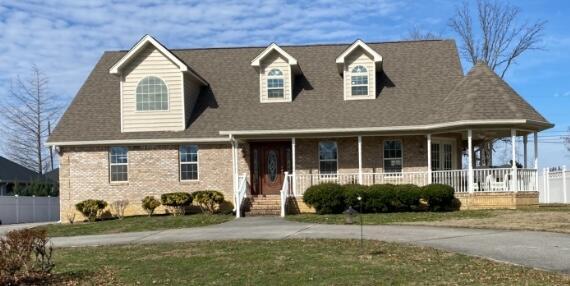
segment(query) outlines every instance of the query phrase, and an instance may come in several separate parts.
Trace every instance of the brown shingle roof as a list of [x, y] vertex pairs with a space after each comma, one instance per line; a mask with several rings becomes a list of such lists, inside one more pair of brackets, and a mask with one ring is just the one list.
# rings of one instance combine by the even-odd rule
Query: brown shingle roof
[[444, 99], [444, 108], [441, 108], [437, 114], [438, 118], [460, 121], [458, 120], [505, 119], [523, 119], [541, 122], [549, 122], [541, 115], [529, 104], [513, 90], [510, 86], [495, 73], [483, 62], [478, 62]]
[[[119, 78], [108, 73], [110, 67], [127, 52], [106, 52], [102, 57], [73, 101], [50, 138], [50, 142], [136, 139], [220, 137], [219, 131], [236, 130], [264, 130], [406, 126], [441, 123], [465, 119], [488, 118], [519, 118], [545, 120], [504, 83], [476, 67], [473, 72], [481, 75], [472, 83], [470, 74], [464, 78], [454, 41], [448, 40], [375, 43], [368, 45], [383, 57], [383, 70], [377, 77], [377, 99], [371, 100], [343, 101], [343, 80], [337, 70], [335, 60], [349, 44], [329, 45], [281, 46], [285, 50], [297, 59], [304, 74], [294, 82], [293, 103], [259, 103], [259, 76], [249, 63], [265, 48], [257, 47], [172, 50], [173, 53], [204, 78], [211, 86], [202, 90], [188, 128], [179, 132], [154, 132], [120, 133], [120, 113]], [[496, 102], [472, 96], [480, 91], [510, 92], [508, 103], [501, 102], [506, 108], [498, 108]], [[478, 85], [492, 85], [498, 87], [477, 89]], [[475, 90], [467, 95], [459, 94], [465, 91]], [[450, 95], [453, 89], [458, 95]], [[472, 111], [467, 106], [475, 106]]]

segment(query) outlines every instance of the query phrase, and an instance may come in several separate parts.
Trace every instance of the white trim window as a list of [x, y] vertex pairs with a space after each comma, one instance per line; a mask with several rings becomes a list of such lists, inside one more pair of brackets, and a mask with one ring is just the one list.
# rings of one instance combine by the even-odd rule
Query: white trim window
[[319, 173], [322, 175], [336, 175], [338, 171], [338, 152], [337, 143], [334, 141], [320, 141], [319, 144]]
[[109, 152], [110, 178], [110, 182], [128, 182], [128, 148], [126, 147], [115, 146], [110, 148]]
[[438, 139], [434, 139], [431, 146], [432, 152], [432, 170], [437, 171], [452, 170], [456, 168], [456, 165], [455, 144], [453, 140]]
[[283, 72], [279, 69], [271, 69], [268, 74], [267, 79], [267, 95], [269, 99], [278, 98], [284, 98], [284, 79]]
[[368, 96], [368, 71], [363, 65], [358, 65], [352, 69], [351, 74], [351, 96]]
[[136, 92], [136, 111], [166, 111], [169, 109], [168, 96], [168, 89], [164, 81], [158, 77], [154, 76], [147, 76], [140, 81], [137, 85]]
[[198, 145], [181, 145], [179, 148], [180, 175], [180, 181], [194, 181], [198, 180], [199, 171], [198, 170]]
[[385, 173], [401, 173], [403, 166], [403, 161], [402, 142], [399, 140], [385, 140], [383, 143], [383, 167]]

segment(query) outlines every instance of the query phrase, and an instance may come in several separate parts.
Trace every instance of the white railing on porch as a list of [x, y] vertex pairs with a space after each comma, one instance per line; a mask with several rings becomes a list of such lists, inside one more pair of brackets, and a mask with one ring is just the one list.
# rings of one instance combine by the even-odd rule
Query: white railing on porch
[[234, 192], [234, 204], [236, 216], [237, 218], [241, 217], [242, 207], [242, 205], [247, 195], [247, 177], [244, 173], [244, 175], [240, 175], [238, 178], [238, 184], [236, 192]]
[[[368, 185], [381, 184], [392, 184], [396, 185], [407, 184], [414, 184], [419, 186], [423, 186], [431, 183], [438, 184], [443, 184], [451, 186], [459, 193], [469, 192], [469, 170], [450, 170], [446, 171], [432, 171], [430, 176], [430, 172], [426, 171], [420, 172], [380, 173], [362, 173], [362, 182], [359, 182], [359, 173], [319, 174], [297, 174], [293, 180], [292, 175], [288, 175], [287, 186], [289, 196], [302, 196], [305, 191], [310, 187], [321, 183], [356, 184]], [[473, 192], [498, 192], [537, 191], [537, 170], [533, 169], [520, 169], [502, 168], [500, 169], [477, 169], [473, 170]]]

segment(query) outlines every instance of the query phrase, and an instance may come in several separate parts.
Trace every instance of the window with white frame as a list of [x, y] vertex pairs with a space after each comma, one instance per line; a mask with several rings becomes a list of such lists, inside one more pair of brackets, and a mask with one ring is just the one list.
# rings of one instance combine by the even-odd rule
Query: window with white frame
[[383, 154], [384, 172], [389, 173], [397, 173], [402, 172], [403, 161], [402, 150], [402, 144], [400, 140], [385, 140], [383, 146]]
[[323, 141], [319, 143], [319, 173], [322, 175], [336, 175], [338, 170], [338, 152], [337, 143], [333, 141]]
[[110, 175], [110, 182], [128, 182], [128, 147], [116, 147], [111, 147], [109, 153]]
[[358, 65], [352, 69], [351, 74], [351, 96], [368, 96], [368, 72], [366, 68], [362, 65]]
[[168, 90], [165, 82], [161, 79], [155, 76], [149, 76], [142, 79], [138, 84], [136, 90], [136, 111], [164, 111], [168, 110]]
[[179, 149], [180, 173], [180, 180], [183, 181], [198, 180], [198, 145], [182, 145]]
[[267, 79], [267, 86], [268, 98], [284, 98], [284, 78], [283, 73], [281, 70], [277, 69], [271, 69], [268, 74]]

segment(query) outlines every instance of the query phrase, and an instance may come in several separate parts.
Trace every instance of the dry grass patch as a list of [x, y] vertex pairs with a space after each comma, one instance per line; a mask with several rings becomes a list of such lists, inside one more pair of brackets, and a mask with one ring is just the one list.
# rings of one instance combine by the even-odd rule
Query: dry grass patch
[[565, 233], [570, 233], [570, 207], [551, 208], [547, 207], [542, 207], [537, 209], [517, 210], [496, 210], [492, 211], [494, 216], [483, 218], [450, 219], [441, 221], [409, 222], [409, 224], [424, 225], [449, 226], [456, 227], [481, 228], [519, 230], [545, 231]]

